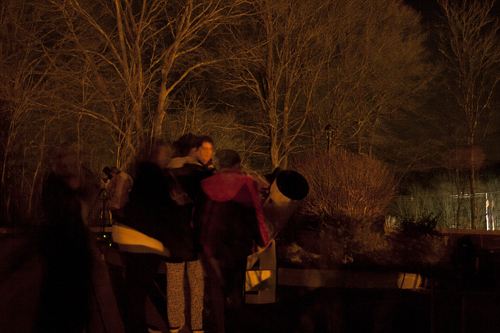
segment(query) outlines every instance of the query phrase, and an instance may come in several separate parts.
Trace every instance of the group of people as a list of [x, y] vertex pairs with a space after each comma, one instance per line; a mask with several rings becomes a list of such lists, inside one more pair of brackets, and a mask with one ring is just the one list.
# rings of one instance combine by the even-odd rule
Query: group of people
[[[163, 252], [148, 249], [143, 243], [124, 249], [125, 275], [125, 331], [135, 333], [148, 332], [145, 307], [147, 296], [153, 286], [160, 264], [166, 260], [167, 300], [167, 310], [170, 332], [179, 332], [185, 325], [185, 276], [189, 284], [190, 314], [190, 327], [193, 332], [203, 332], [209, 328], [215, 332], [231, 331], [231, 317], [243, 304], [243, 291], [247, 256], [256, 250], [257, 246], [265, 247], [270, 241], [262, 210], [257, 182], [251, 177], [240, 172], [240, 156], [235, 150], [222, 150], [216, 153], [219, 168], [215, 168], [212, 160], [213, 142], [210, 137], [186, 134], [169, 146], [160, 140], [153, 140], [137, 154], [135, 176], [122, 175], [119, 179], [121, 186], [112, 185], [109, 189], [111, 208], [118, 224], [142, 234], [153, 242], [160, 242], [164, 248]], [[115, 196], [121, 198], [114, 201]]]
[[[105, 190], [109, 199], [108, 207], [114, 219], [113, 227], [126, 231], [122, 240], [131, 235], [130, 239], [118, 244], [123, 255], [124, 270], [123, 319], [126, 332], [138, 333], [150, 331], [146, 317], [146, 302], [161, 264], [166, 261], [168, 324], [171, 332], [179, 332], [186, 325], [194, 332], [230, 332], [232, 319], [244, 300], [243, 293], [247, 256], [256, 250], [269, 244], [269, 234], [263, 214], [257, 181], [240, 171], [240, 157], [235, 150], [220, 150], [214, 155], [219, 167], [212, 162], [213, 142], [210, 137], [186, 134], [170, 145], [160, 140], [153, 140], [137, 151], [135, 168], [131, 168], [131, 176], [115, 167], [104, 170], [110, 179]], [[43, 186], [42, 199], [44, 227], [40, 239], [40, 246], [45, 265], [34, 332], [81, 332], [87, 330], [91, 317], [92, 274], [95, 256], [85, 217], [98, 190], [93, 184], [93, 177], [82, 169], [78, 147], [64, 144], [53, 157], [51, 171]], [[190, 299], [190, 323], [186, 323], [184, 299]], [[185, 277], [190, 286], [185, 296]], [[133, 242], [140, 239], [139, 245]]]

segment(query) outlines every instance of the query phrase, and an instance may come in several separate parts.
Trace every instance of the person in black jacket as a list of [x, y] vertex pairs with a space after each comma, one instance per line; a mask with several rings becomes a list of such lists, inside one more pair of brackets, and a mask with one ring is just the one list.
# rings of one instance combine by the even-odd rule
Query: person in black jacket
[[147, 296], [154, 286], [154, 280], [162, 260], [182, 260], [193, 253], [193, 247], [191, 238], [183, 235], [189, 235], [189, 227], [177, 222], [186, 216], [190, 216], [190, 211], [172, 199], [171, 193], [175, 190], [175, 183], [170, 175], [164, 171], [170, 157], [170, 152], [167, 146], [160, 140], [155, 140], [139, 153], [136, 159], [138, 165], [133, 187], [130, 193], [128, 202], [125, 206], [123, 224], [155, 242], [159, 242], [169, 251], [165, 256], [150, 248], [141, 245], [122, 247], [125, 259], [125, 315], [124, 320], [126, 332], [135, 333], [148, 332], [145, 307]]
[[[184, 278], [186, 271], [190, 289], [191, 328], [193, 332], [203, 332], [203, 316], [204, 286], [203, 267], [200, 259], [201, 247], [199, 240], [199, 230], [195, 229], [192, 222], [192, 216], [188, 215], [181, 220], [185, 226], [190, 228], [190, 234], [193, 246], [193, 252], [190, 256], [181, 261], [168, 260], [166, 265], [167, 273], [167, 307], [168, 319], [171, 332], [179, 332], [185, 324], [185, 318], [184, 314], [185, 308]], [[200, 181], [212, 175], [215, 170], [209, 163], [212, 155], [212, 140], [206, 136], [200, 137], [190, 134], [186, 134], [173, 144], [177, 151], [177, 156], [171, 160], [167, 167], [189, 198], [184, 207], [192, 212], [200, 190]]]

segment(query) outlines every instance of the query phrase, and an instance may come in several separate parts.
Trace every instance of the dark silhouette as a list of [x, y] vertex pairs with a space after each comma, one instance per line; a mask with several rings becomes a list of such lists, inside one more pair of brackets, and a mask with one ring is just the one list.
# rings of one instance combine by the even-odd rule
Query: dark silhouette
[[92, 253], [90, 249], [88, 231], [83, 222], [81, 200], [85, 195], [86, 189], [81, 175], [77, 152], [73, 146], [63, 146], [56, 155], [53, 163], [52, 170], [44, 184], [42, 195], [42, 203], [44, 215], [44, 225], [40, 240], [41, 253], [45, 261], [45, 269], [42, 282], [39, 307], [36, 322], [35, 332], [82, 332], [90, 321], [90, 306], [92, 282]]
[[[120, 250], [124, 252], [125, 262], [125, 311], [124, 320], [126, 332], [135, 333], [148, 332], [145, 307], [147, 296], [154, 287], [154, 281], [161, 262], [167, 256], [173, 260], [185, 257], [186, 253], [190, 254], [189, 248], [193, 246], [189, 244], [190, 239], [182, 238], [183, 233], [177, 229], [183, 226], [177, 222], [182, 216], [190, 213], [176, 203], [170, 196], [172, 180], [163, 172], [170, 158], [167, 146], [161, 141], [155, 140], [137, 155], [137, 171], [133, 187], [130, 193], [128, 202], [125, 206], [123, 223], [137, 235], [142, 236], [148, 240], [142, 243], [132, 244], [128, 242], [119, 244]], [[156, 244], [163, 244], [167, 249], [162, 252], [156, 248]], [[114, 230], [112, 239], [118, 239]], [[125, 240], [126, 235], [120, 239]]]
[[474, 245], [470, 236], [466, 235], [457, 239], [457, 243], [455, 248], [451, 255], [450, 259], [453, 266], [457, 274], [461, 288], [468, 289], [474, 287], [476, 275], [477, 267], [477, 260], [478, 256], [477, 251]]

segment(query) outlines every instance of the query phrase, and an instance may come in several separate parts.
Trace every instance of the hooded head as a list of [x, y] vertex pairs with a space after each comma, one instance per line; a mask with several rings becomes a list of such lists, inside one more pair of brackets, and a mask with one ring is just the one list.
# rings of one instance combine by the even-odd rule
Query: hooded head
[[217, 158], [219, 162], [220, 168], [233, 168], [237, 167], [241, 163], [241, 159], [239, 155], [235, 150], [229, 149], [224, 149], [217, 152]]

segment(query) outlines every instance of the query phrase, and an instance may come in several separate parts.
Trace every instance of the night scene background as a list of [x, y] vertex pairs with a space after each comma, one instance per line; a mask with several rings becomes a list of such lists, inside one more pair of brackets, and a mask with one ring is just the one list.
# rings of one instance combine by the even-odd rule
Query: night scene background
[[[495, 332], [499, 325], [500, 303], [498, 299], [500, 210], [494, 207], [500, 200], [500, 4], [493, 0], [348, 0], [221, 0], [158, 0], [144, 1], [122, 0], [3, 0], [0, 4], [0, 215], [2, 235], [2, 291], [11, 290], [13, 280], [36, 291], [36, 283], [18, 276], [30, 275], [28, 265], [40, 266], [26, 248], [41, 225], [41, 191], [55, 158], [66, 152], [86, 187], [81, 199], [83, 219], [87, 227], [99, 234], [104, 220], [101, 191], [104, 166], [116, 166], [134, 176], [134, 160], [139, 149], [155, 137], [171, 143], [184, 134], [209, 135], [214, 139], [214, 150], [233, 149], [240, 153], [245, 171], [263, 182], [276, 168], [299, 171], [308, 181], [310, 191], [277, 238], [278, 270], [338, 270], [345, 272], [332, 278], [327, 273], [314, 288], [327, 287], [327, 292], [312, 291], [306, 282], [299, 286], [281, 286], [278, 273], [278, 296], [288, 301], [264, 310], [284, 319], [294, 313], [294, 321], [261, 321], [246, 329], [272, 325], [271, 331], [324, 332]], [[475, 276], [466, 289], [456, 265], [450, 259], [459, 238], [468, 234], [475, 246]], [[30, 321], [18, 331], [12, 321], [33, 313], [25, 310], [18, 315], [3, 302], [1, 323], [10, 332], [30, 331]], [[389, 275], [369, 275], [392, 271], [413, 274], [414, 290], [408, 293], [400, 274], [395, 279], [395, 294], [384, 289]], [[373, 282], [369, 293], [330, 288], [347, 286], [350, 278]], [[15, 293], [3, 296], [20, 309], [31, 309], [35, 298]], [[249, 308], [248, 316], [259, 314], [262, 308]], [[361, 277], [351, 272], [370, 271]]]

